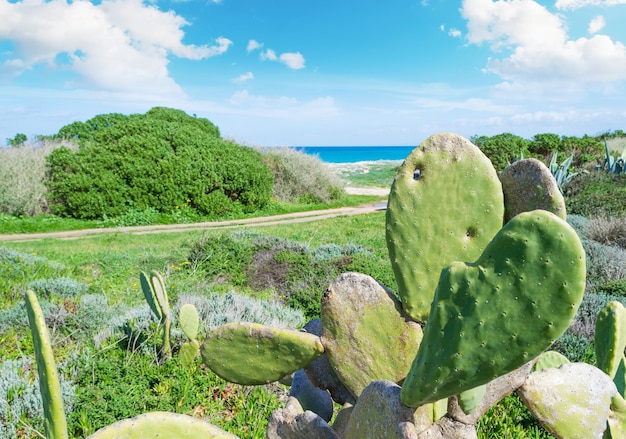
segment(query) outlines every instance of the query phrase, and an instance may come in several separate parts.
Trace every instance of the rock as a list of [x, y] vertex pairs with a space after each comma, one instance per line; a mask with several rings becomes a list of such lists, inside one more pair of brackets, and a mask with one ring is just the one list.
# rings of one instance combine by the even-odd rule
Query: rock
[[370, 277], [359, 273], [343, 273], [332, 283], [322, 299], [321, 307], [322, 341], [330, 363], [342, 382], [354, 397], [358, 397], [362, 390], [373, 381], [382, 380], [400, 382], [404, 379], [413, 359], [417, 352], [422, 336], [422, 328], [404, 313], [400, 302], [390, 291]]
[[617, 394], [617, 389], [610, 377], [595, 367], [584, 363], [569, 363], [557, 368], [549, 368], [529, 374], [523, 385], [517, 391], [520, 397], [531, 412], [549, 432], [559, 439], [601, 439], [606, 428], [612, 398]]
[[[339, 404], [343, 405], [347, 403], [354, 404], [355, 400], [348, 390], [343, 384], [335, 372], [330, 363], [326, 354], [322, 355], [305, 367], [304, 370], [313, 385], [322, 389], [328, 390], [333, 400]], [[322, 333], [321, 319], [313, 319], [303, 327], [303, 331], [316, 335], [321, 337]]]
[[290, 391], [290, 396], [297, 398], [304, 411], [308, 410], [314, 412], [327, 422], [329, 422], [333, 415], [333, 401], [327, 391], [314, 386], [309, 379], [303, 369], [295, 372]]
[[304, 411], [295, 397], [289, 397], [285, 408], [274, 411], [269, 419], [266, 437], [268, 439], [340, 439], [333, 430], [321, 417], [310, 411]]

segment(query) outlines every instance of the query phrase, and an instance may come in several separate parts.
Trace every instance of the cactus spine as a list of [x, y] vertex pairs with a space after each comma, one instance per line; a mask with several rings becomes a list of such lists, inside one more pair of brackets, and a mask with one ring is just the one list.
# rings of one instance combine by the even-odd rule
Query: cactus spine
[[27, 311], [30, 328], [32, 333], [41, 393], [44, 411], [44, 424], [47, 439], [68, 439], [67, 424], [63, 404], [60, 382], [54, 358], [49, 334], [41, 307], [33, 291], [28, 290], [25, 297]]

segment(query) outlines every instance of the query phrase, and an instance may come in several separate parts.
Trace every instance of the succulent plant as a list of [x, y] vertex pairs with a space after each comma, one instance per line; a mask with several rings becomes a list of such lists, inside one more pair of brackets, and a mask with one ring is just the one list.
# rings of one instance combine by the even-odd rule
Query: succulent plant
[[[433, 135], [409, 155], [400, 169], [391, 190], [386, 217], [386, 235], [391, 263], [397, 280], [399, 297], [368, 276], [345, 272], [331, 284], [321, 302], [321, 358], [328, 357], [325, 367], [304, 369], [313, 383], [323, 383], [333, 396], [345, 385], [351, 395], [331, 426], [328, 421], [303, 409], [296, 396], [272, 415], [267, 435], [269, 439], [385, 437], [409, 438], [444, 437], [476, 437], [475, 423], [494, 403], [517, 389], [533, 413], [559, 439], [577, 430], [571, 415], [565, 423], [559, 407], [545, 401], [571, 401], [570, 389], [550, 384], [550, 379], [588, 377], [577, 390], [598, 401], [597, 408], [588, 412], [572, 401], [582, 419], [594, 419], [592, 427], [577, 429], [593, 438], [600, 431], [622, 431], [626, 408], [609, 376], [593, 366], [575, 363], [545, 350], [567, 329], [581, 302], [585, 287], [585, 254], [578, 235], [565, 221], [565, 206], [556, 181], [547, 168], [530, 159], [515, 163], [498, 177], [488, 159], [466, 139], [450, 133]], [[229, 350], [217, 351], [205, 341], [203, 357], [218, 356], [220, 364], [246, 363], [246, 374], [235, 368], [220, 371], [223, 378], [238, 383], [265, 382], [295, 371], [304, 364], [288, 361], [295, 348], [293, 341], [283, 345], [278, 337], [266, 337], [261, 345], [256, 345], [257, 333], [272, 333], [272, 328], [257, 326], [246, 331], [216, 328], [215, 335]], [[329, 381], [317, 376], [326, 367], [335, 378]], [[618, 353], [621, 341], [612, 349]], [[211, 369], [216, 365], [204, 359]]]
[[153, 313], [163, 327], [163, 339], [160, 354], [163, 359], [171, 358], [170, 330], [171, 326], [171, 314], [168, 295], [163, 278], [157, 271], [153, 270], [149, 276], [143, 272], [140, 273], [140, 282], [144, 296]]
[[[33, 335], [34, 346], [45, 418], [45, 438], [50, 439], [68, 439], [67, 425], [61, 393], [61, 386], [54, 358], [49, 334], [41, 308], [34, 292], [30, 290], [26, 294], [25, 298], [30, 328]], [[124, 438], [131, 439], [173, 438], [190, 439], [210, 438], [219, 439], [236, 439], [236, 436], [226, 432], [211, 424], [190, 416], [167, 412], [149, 412], [133, 418], [122, 420], [101, 429], [89, 436], [90, 439]]]

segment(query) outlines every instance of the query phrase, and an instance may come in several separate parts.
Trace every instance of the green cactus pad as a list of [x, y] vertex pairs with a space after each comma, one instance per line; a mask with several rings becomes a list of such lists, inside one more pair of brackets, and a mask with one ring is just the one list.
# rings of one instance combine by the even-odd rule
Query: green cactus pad
[[158, 303], [156, 296], [149, 277], [143, 272], [140, 272], [140, 282], [144, 296], [150, 308], [159, 321], [163, 321], [163, 313], [161, 308]]
[[201, 348], [201, 355], [205, 365], [222, 378], [234, 383], [248, 385], [258, 385], [275, 381], [304, 367], [325, 352], [319, 337], [311, 334], [293, 330], [279, 329], [252, 323], [230, 323], [216, 328], [208, 334]]
[[531, 158], [517, 161], [506, 168], [500, 175], [504, 196], [505, 216], [505, 223], [520, 213], [540, 209], [549, 211], [566, 220], [566, 208], [564, 198], [549, 168], [537, 159]]
[[190, 416], [167, 412], [150, 412], [128, 419], [124, 419], [97, 431], [86, 439], [150, 439], [165, 438], [188, 439], [237, 439], [237, 436], [228, 433], [211, 424]]
[[329, 287], [321, 302], [322, 342], [325, 348], [327, 357], [341, 381], [354, 397], [358, 397], [365, 387], [375, 380], [389, 380], [397, 383], [403, 380], [418, 349], [422, 336], [422, 328], [404, 313], [400, 302], [392, 293], [369, 276], [357, 273], [343, 273]]
[[197, 340], [191, 340], [191, 341], [183, 343], [180, 348], [179, 354], [181, 363], [188, 366], [193, 363], [200, 352], [200, 346]]
[[199, 328], [199, 316], [198, 312], [196, 308], [193, 304], [185, 304], [180, 307], [179, 313], [179, 323], [181, 328], [189, 340], [193, 340], [197, 339]]
[[404, 310], [416, 321], [426, 322], [441, 270], [448, 264], [456, 260], [475, 260], [502, 226], [504, 210], [502, 187], [496, 172], [488, 158], [474, 145], [466, 139], [455, 134], [443, 133], [430, 137], [409, 155], [399, 170], [391, 189], [386, 214], [386, 238], [391, 262]]
[[570, 363], [569, 359], [560, 353], [556, 351], [546, 351], [539, 356], [532, 369], [533, 373], [539, 371], [549, 368], [557, 368], [564, 364]]
[[479, 406], [486, 392], [486, 384], [484, 384], [473, 388], [459, 393], [458, 398], [458, 402], [460, 407], [465, 414], [470, 414], [474, 413]]
[[154, 295], [156, 297], [158, 304], [161, 309], [164, 318], [168, 318], [170, 314], [169, 300], [167, 292], [164, 281], [161, 275], [156, 271], [152, 269], [150, 281], [153, 289]]
[[44, 410], [44, 426], [47, 439], [64, 439], [68, 438], [67, 425], [63, 404], [61, 386], [54, 358], [49, 334], [43, 313], [34, 291], [28, 290], [25, 296], [26, 307], [29, 323], [31, 329], [39, 379], [39, 384]]
[[442, 272], [420, 348], [404, 383], [402, 392], [403, 402], [408, 405], [417, 406], [451, 396], [480, 385], [517, 368], [534, 358], [547, 348], [567, 329], [581, 302], [585, 287], [585, 253], [577, 234], [565, 221], [546, 211], [538, 210], [517, 215], [496, 236], [475, 263], [454, 263], [445, 268]]
[[599, 368], [612, 378], [616, 376], [620, 363], [624, 356], [624, 350], [626, 347], [626, 308], [621, 302], [615, 301], [611, 301], [602, 308], [597, 317], [595, 329], [595, 345], [598, 369]]
[[608, 419], [608, 427], [602, 439], [621, 439], [626, 437], [626, 401], [621, 395], [614, 395], [611, 401], [610, 409]]

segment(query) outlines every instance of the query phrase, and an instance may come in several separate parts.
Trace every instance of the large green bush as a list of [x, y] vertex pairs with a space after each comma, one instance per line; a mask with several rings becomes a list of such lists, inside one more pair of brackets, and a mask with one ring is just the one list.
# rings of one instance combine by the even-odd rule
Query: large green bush
[[217, 128], [209, 120], [192, 117], [179, 110], [156, 107], [142, 115], [125, 115], [114, 114], [97, 116], [85, 122], [76, 122], [60, 129], [58, 136], [77, 140], [81, 146], [76, 152], [62, 147], [48, 156], [49, 173], [47, 182], [52, 210], [60, 215], [84, 219], [92, 219], [120, 216], [133, 209], [153, 208], [160, 212], [170, 213], [183, 207], [191, 208], [203, 215], [219, 217], [235, 213], [249, 213], [261, 208], [271, 200], [273, 175], [267, 166], [262, 163], [260, 154], [252, 149], [222, 139]]
[[522, 156], [526, 157], [529, 155], [528, 150], [530, 141], [519, 136], [509, 133], [504, 133], [493, 136], [473, 136], [471, 140], [491, 161], [498, 172], [502, 171], [511, 163], [516, 160], [519, 160]]

